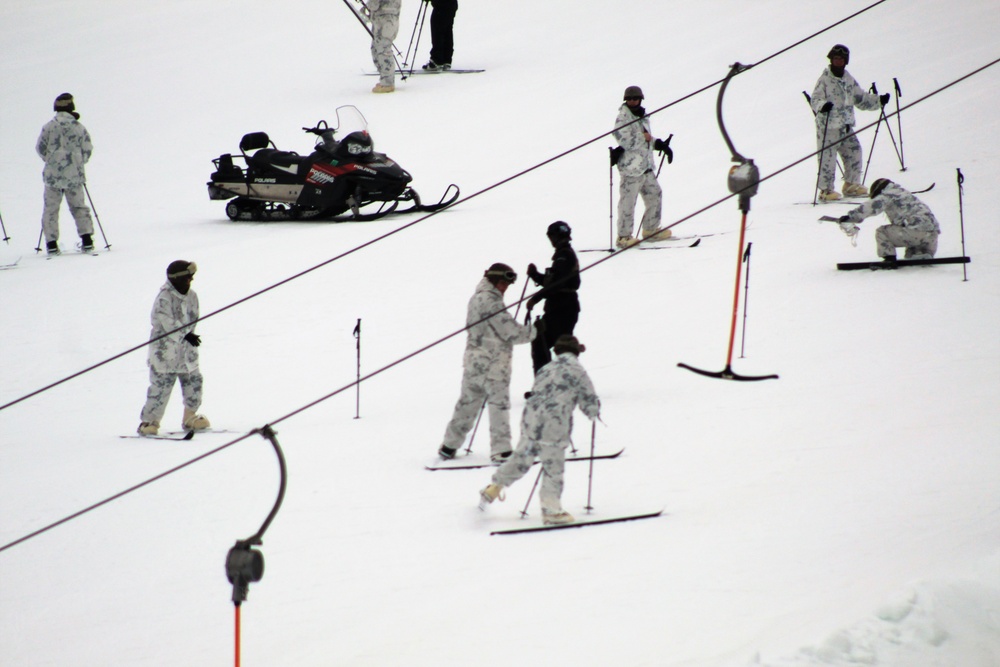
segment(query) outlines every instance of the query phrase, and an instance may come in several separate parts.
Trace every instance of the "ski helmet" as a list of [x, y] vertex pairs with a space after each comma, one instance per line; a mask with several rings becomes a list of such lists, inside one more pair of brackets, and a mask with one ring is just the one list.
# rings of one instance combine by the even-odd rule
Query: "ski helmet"
[[193, 277], [197, 270], [197, 266], [194, 262], [190, 262], [186, 260], [177, 260], [170, 263], [167, 269], [167, 275], [168, 279], [183, 278], [181, 277], [191, 276]]
[[643, 101], [644, 97], [643, 92], [639, 86], [632, 85], [626, 88], [623, 96], [624, 100], [628, 100], [630, 98], [637, 98]]
[[517, 274], [509, 265], [502, 263], [494, 263], [484, 272], [484, 276], [495, 286], [501, 280], [510, 284], [514, 284], [517, 278]]
[[553, 347], [553, 350], [557, 355], [565, 352], [570, 352], [577, 356], [586, 349], [575, 336], [568, 334], [562, 334], [556, 341]]
[[828, 54], [828, 60], [838, 56], [844, 58], [845, 65], [849, 63], [850, 51], [844, 44], [835, 44]]
[[569, 225], [562, 221], [557, 221], [552, 223], [548, 226], [546, 234], [551, 239], [571, 239], [571, 229]]
[[869, 195], [871, 199], [879, 195], [888, 185], [892, 183], [889, 179], [879, 178], [872, 183], [869, 189]]
[[73, 97], [70, 93], [61, 93], [55, 100], [53, 106], [53, 110], [57, 112], [61, 111], [68, 112], [73, 112], [75, 109], [75, 105]]

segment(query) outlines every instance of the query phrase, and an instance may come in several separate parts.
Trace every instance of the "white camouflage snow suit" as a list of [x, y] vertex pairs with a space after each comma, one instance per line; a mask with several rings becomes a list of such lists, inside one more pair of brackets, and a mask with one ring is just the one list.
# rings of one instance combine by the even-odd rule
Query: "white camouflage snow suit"
[[43, 180], [45, 187], [42, 225], [46, 241], [57, 241], [59, 236], [58, 216], [64, 194], [80, 235], [93, 234], [93, 223], [86, 202], [84, 187], [86, 181], [84, 165], [89, 161], [93, 151], [91, 138], [85, 127], [69, 112], [59, 111], [43, 128], [36, 143], [36, 152], [45, 162]]
[[380, 84], [387, 86], [394, 86], [394, 77], [396, 64], [392, 53], [393, 43], [398, 33], [401, 7], [401, 0], [369, 0], [368, 5], [373, 36], [371, 47], [372, 60], [380, 75]]
[[[535, 336], [535, 329], [531, 324], [521, 325], [506, 311], [502, 293], [485, 277], [479, 282], [467, 308], [467, 326], [480, 322], [468, 329], [466, 347], [464, 355], [461, 394], [445, 433], [442, 447], [455, 450], [461, 447], [485, 400], [489, 410], [491, 456], [511, 451], [510, 402], [509, 392], [512, 370], [513, 345], [529, 343]], [[479, 322], [494, 313], [489, 319]]]
[[491, 482], [505, 488], [525, 475], [537, 456], [545, 473], [539, 492], [543, 515], [552, 515], [562, 513], [561, 498], [564, 482], [565, 449], [570, 443], [573, 425], [572, 414], [577, 405], [589, 419], [598, 419], [600, 412], [600, 402], [589, 376], [573, 352], [561, 352], [554, 360], [542, 367], [536, 376], [531, 395], [526, 404], [522, 415], [520, 440], [514, 453], [493, 475]]
[[906, 248], [904, 258], [928, 259], [936, 255], [940, 226], [932, 211], [913, 194], [893, 182], [889, 182], [879, 194], [848, 213], [847, 217], [850, 223], [857, 223], [869, 217], [885, 213], [891, 223], [877, 228], [875, 234], [878, 256], [883, 257], [895, 257], [897, 247]]
[[655, 163], [652, 143], [645, 139], [644, 132], [651, 134], [650, 124], [648, 116], [635, 123], [636, 117], [626, 104], [622, 104], [615, 122], [615, 129], [613, 135], [624, 151], [617, 163], [620, 179], [617, 226], [618, 237], [631, 237], [633, 228], [636, 200], [641, 193], [645, 209], [641, 222], [642, 231], [647, 235], [656, 231], [660, 225], [662, 205], [662, 191], [655, 177]]
[[147, 393], [147, 399], [141, 413], [141, 421], [159, 423], [163, 416], [175, 381], [180, 380], [184, 407], [196, 413], [202, 402], [203, 378], [199, 369], [199, 348], [185, 341], [183, 336], [194, 332], [196, 324], [192, 324], [161, 338], [166, 333], [198, 319], [200, 311], [197, 294], [192, 289], [183, 295], [175, 289], [169, 280], [161, 288], [154, 302], [151, 317], [152, 328], [150, 335], [151, 340], [159, 338], [149, 344], [148, 361], [150, 372], [150, 386]]
[[[879, 97], [873, 93], [865, 92], [850, 73], [845, 70], [842, 77], [836, 77], [828, 66], [820, 76], [813, 91], [811, 104], [815, 115], [817, 149], [822, 151], [819, 155], [819, 190], [834, 190], [837, 154], [841, 155], [844, 165], [844, 179], [846, 183], [861, 184], [862, 172], [862, 148], [857, 136], [851, 136], [833, 147], [823, 150], [824, 145], [829, 145], [851, 134], [854, 130], [855, 120], [854, 107], [864, 110], [876, 110], [880, 108]], [[833, 103], [833, 107], [827, 114], [819, 111], [828, 101]]]

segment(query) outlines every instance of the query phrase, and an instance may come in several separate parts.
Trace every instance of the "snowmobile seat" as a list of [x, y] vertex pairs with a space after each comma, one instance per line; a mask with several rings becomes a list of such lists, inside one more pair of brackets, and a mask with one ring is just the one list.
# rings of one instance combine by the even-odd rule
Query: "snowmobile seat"
[[215, 162], [217, 169], [211, 176], [212, 182], [223, 181], [242, 180], [244, 175], [243, 171], [239, 166], [235, 165], [231, 154], [227, 153], [220, 156]]
[[266, 148], [273, 145], [266, 132], [252, 132], [244, 135], [240, 143], [240, 149], [244, 154], [249, 151]]
[[285, 151], [269, 148], [263, 148], [247, 158], [249, 166], [258, 171], [262, 171], [277, 166], [282, 172], [289, 173], [287, 168], [295, 167], [300, 175], [311, 163], [309, 156], [302, 156], [294, 152]]

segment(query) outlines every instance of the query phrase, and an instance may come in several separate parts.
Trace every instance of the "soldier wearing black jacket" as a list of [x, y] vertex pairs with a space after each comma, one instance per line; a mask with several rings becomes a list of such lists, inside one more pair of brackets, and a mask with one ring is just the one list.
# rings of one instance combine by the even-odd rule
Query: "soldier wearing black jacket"
[[532, 344], [532, 359], [535, 373], [551, 360], [551, 349], [557, 339], [564, 334], [572, 335], [579, 316], [580, 308], [577, 292], [580, 286], [579, 265], [576, 255], [570, 244], [571, 238], [571, 228], [566, 222], [558, 221], [548, 226], [547, 237], [555, 249], [551, 265], [542, 275], [534, 264], [530, 264], [527, 271], [529, 278], [543, 288], [528, 301], [529, 310], [541, 300], [545, 301], [543, 314], [537, 326], [538, 334]]

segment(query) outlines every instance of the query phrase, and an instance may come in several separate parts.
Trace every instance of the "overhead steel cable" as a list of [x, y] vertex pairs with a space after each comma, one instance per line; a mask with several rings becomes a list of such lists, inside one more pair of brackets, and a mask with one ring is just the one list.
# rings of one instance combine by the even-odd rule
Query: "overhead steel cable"
[[[200, 317], [160, 336], [143, 342], [67, 376], [50, 383], [1, 405], [2, 411], [146, 347], [151, 343], [177, 332], [194, 324], [208, 319], [317, 270], [420, 223], [444, 211], [480, 196], [605, 138], [618, 130], [642, 119], [637, 119], [597, 136], [510, 176], [415, 220], [311, 267]], [[854, 18], [887, 1], [878, 0], [871, 4], [828, 26], [775, 52], [752, 65], [744, 66], [748, 69], [764, 63]], [[722, 84], [727, 78], [723, 78], [672, 101], [648, 113], [654, 115]]]
[[[279, 424], [384, 372], [428, 350], [433, 348], [502, 312], [521, 304], [531, 297], [522, 296], [522, 298], [487, 316], [425, 345], [398, 359], [308, 403], [270, 422], [267, 426], [256, 429], [233, 440], [89, 506], [0, 547], [0, 553], [16, 545], [29, 540], [112, 502], [239, 443], [266, 428]], [[887, 115], [890, 118], [933, 97], [981, 72], [1000, 63], [1000, 57], [966, 74]], [[671, 228], [695, 217], [735, 197], [740, 197], [740, 192], [733, 192], [673, 222], [666, 227]], [[768, 181], [819, 154], [822, 148], [794, 161], [759, 179], [758, 184]], [[630, 247], [601, 258], [580, 269], [581, 274], [625, 253], [635, 246]], [[877, 123], [871, 123], [840, 139], [837, 143], [872, 127]]]

